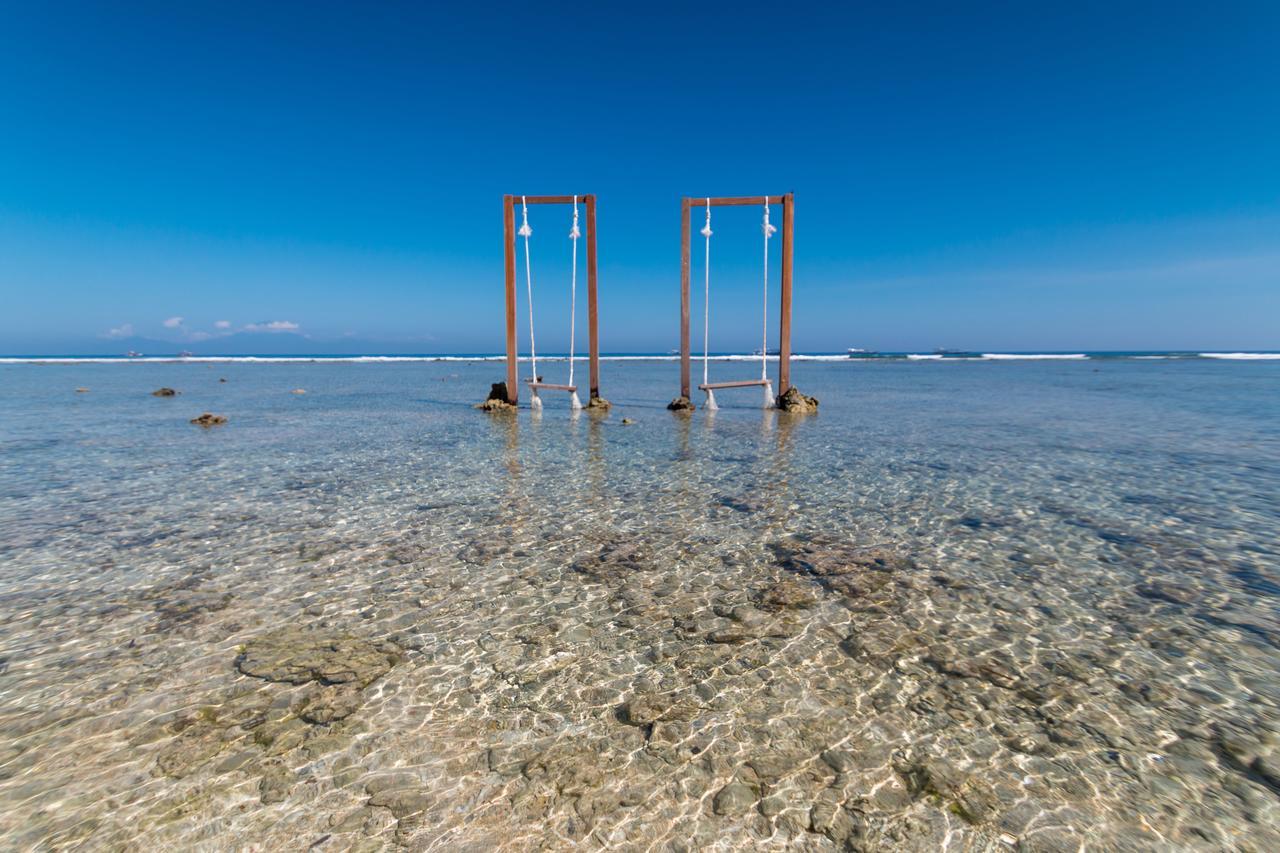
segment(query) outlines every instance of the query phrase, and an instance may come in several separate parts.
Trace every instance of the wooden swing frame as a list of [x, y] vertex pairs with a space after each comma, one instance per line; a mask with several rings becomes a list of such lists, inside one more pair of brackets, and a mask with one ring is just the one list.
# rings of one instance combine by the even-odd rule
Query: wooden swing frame
[[[515, 206], [522, 202], [522, 196], [508, 194], [503, 196], [505, 245], [505, 280], [507, 391], [507, 402], [513, 405], [518, 403], [517, 285], [517, 232], [515, 222]], [[599, 398], [599, 371], [596, 222], [596, 197], [592, 194], [578, 195], [576, 199], [586, 207], [586, 246], [588, 313], [589, 399]], [[523, 201], [525, 205], [573, 204], [574, 196], [524, 196]], [[576, 386], [537, 382], [536, 375], [529, 384], [534, 389], [576, 391]]]
[[[781, 245], [782, 262], [779, 322], [779, 377], [777, 395], [782, 396], [790, 387], [794, 200], [794, 192], [782, 195], [741, 197], [683, 197], [681, 203], [681, 220], [680, 371], [681, 397], [691, 398], [690, 288], [691, 209], [696, 208], [734, 206], [762, 206], [766, 203], [782, 206]], [[699, 390], [756, 386], [766, 384], [761, 380], [742, 380], [699, 385]]]

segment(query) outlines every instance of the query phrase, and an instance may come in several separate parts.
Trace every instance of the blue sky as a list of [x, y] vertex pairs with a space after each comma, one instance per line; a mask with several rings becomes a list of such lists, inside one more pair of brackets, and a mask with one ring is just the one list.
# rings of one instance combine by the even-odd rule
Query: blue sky
[[[603, 348], [609, 351], [664, 350], [676, 345], [680, 195], [796, 192], [796, 348], [973, 349], [1280, 348], [1280, 7], [1273, 3], [900, 4], [893, 9], [812, 4], [403, 4], [0, 4], [0, 352], [110, 349], [127, 334], [185, 342], [251, 329], [327, 341], [345, 336], [411, 351], [498, 351], [502, 345], [501, 194], [594, 192], [599, 195]], [[718, 212], [713, 260], [712, 349], [749, 349], [759, 342], [759, 210]], [[534, 270], [540, 349], [567, 347], [569, 211], [542, 207], [534, 211]]]

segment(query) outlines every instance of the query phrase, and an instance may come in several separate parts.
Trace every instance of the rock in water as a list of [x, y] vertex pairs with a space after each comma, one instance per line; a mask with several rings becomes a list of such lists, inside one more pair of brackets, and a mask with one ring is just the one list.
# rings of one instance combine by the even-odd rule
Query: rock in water
[[227, 417], [207, 412], [196, 418], [191, 419], [190, 423], [206, 428], [227, 423]]
[[682, 395], [674, 399], [667, 405], [667, 409], [673, 411], [693, 411], [697, 407], [690, 401], [688, 397]]
[[303, 395], [307, 393], [305, 389], [299, 388], [295, 388], [297, 389], [293, 389], [291, 393], [297, 395]]
[[607, 410], [611, 407], [611, 403], [607, 400], [598, 396], [592, 396], [586, 406], [587, 409]]
[[88, 393], [90, 389], [86, 387], [79, 387], [75, 389], [75, 393]]
[[175, 396], [179, 393], [174, 389], [167, 387], [162, 387], [152, 392], [152, 396], [161, 397], [171, 397]]
[[819, 403], [817, 398], [805, 395], [792, 385], [784, 394], [778, 396], [776, 403], [778, 409], [791, 413], [805, 414], [817, 412]]
[[764, 610], [774, 612], [789, 609], [802, 609], [814, 606], [818, 597], [812, 584], [793, 578], [787, 578], [776, 583], [764, 590], [758, 598], [759, 606]]
[[484, 411], [492, 412], [514, 411], [517, 407], [509, 402], [506, 382], [492, 383], [489, 395], [485, 401], [474, 407]]
[[401, 659], [401, 649], [392, 642], [366, 640], [335, 631], [288, 627], [262, 636], [249, 642], [236, 662], [237, 669], [244, 674], [270, 681], [304, 684], [313, 681], [324, 685], [353, 684], [364, 687], [384, 674]]
[[735, 815], [743, 813], [754, 804], [757, 799], [757, 792], [744, 782], [740, 781], [734, 781], [722, 788], [715, 796], [713, 802], [713, 811], [718, 815]]

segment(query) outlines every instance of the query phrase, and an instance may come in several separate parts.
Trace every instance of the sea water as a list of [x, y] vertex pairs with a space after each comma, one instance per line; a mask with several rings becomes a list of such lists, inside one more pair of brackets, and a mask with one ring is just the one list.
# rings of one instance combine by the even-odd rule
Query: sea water
[[[718, 394], [719, 412], [669, 413], [678, 371], [670, 361], [604, 362], [601, 392], [615, 404], [610, 414], [572, 413], [562, 394], [544, 394], [544, 411], [492, 416], [471, 408], [503, 374], [495, 362], [74, 363], [0, 365], [0, 833], [11, 848], [537, 849], [881, 849], [1280, 849], [1280, 362], [1269, 359], [1079, 359], [799, 361], [792, 379], [822, 404], [810, 418], [760, 410], [758, 388]], [[718, 362], [712, 380], [751, 378], [753, 366]], [[205, 410], [229, 419], [208, 430], [188, 423]], [[545, 380], [563, 381], [564, 363], [547, 362]]]

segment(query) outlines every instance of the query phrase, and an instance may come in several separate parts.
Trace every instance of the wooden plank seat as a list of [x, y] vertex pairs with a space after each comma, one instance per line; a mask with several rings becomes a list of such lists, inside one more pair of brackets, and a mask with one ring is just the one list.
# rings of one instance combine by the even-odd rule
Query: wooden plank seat
[[573, 385], [538, 382], [527, 380], [525, 381], [531, 389], [539, 389], [556, 390], [570, 392], [576, 392], [577, 386]]
[[714, 383], [700, 384], [697, 386], [699, 390], [715, 390], [729, 388], [760, 386], [764, 386], [770, 384], [770, 380], [740, 380]]

